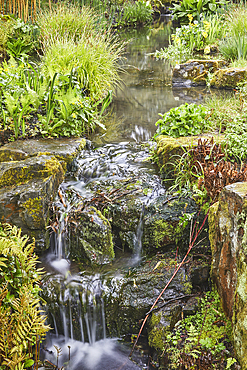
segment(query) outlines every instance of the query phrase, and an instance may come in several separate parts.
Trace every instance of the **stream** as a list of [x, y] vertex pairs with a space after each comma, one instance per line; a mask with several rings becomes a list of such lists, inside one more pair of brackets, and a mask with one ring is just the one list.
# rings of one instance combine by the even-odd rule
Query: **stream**
[[[158, 113], [162, 113], [187, 101], [202, 99], [203, 93], [200, 89], [194, 90], [192, 95], [187, 91], [174, 92], [170, 84], [171, 67], [162, 61], [158, 61], [148, 54], [167, 45], [170, 31], [169, 22], [156, 24], [152, 29], [136, 30], [122, 35], [123, 39], [130, 39], [122, 63], [122, 79], [124, 84], [117, 88], [107, 123], [107, 131], [98, 133], [82, 152], [73, 164], [73, 168], [59, 188], [64, 200], [63, 205], [58, 197], [55, 205], [59, 225], [58, 232], [51, 235], [51, 246], [48, 253], [41, 259], [46, 271], [43, 281], [44, 297], [47, 302], [49, 323], [52, 328], [41, 351], [41, 359], [49, 361], [60, 368], [64, 367], [73, 370], [118, 370], [150, 369], [147, 351], [143, 350], [134, 363], [128, 357], [131, 348], [118, 341], [118, 331], [108, 329], [104, 296], [108, 295], [114, 296], [117, 284], [121, 285], [125, 275], [133, 269], [138, 275], [140, 266], [145, 263], [145, 254], [142, 243], [143, 237], [144, 219], [147, 209], [151, 210], [159, 199], [166, 199], [165, 190], [154, 167], [149, 160], [150, 141], [156, 129], [155, 123], [159, 118]], [[105, 259], [101, 256], [87, 255], [87, 259], [99, 258], [98, 267], [83, 266], [71, 251], [72, 243], [79, 243], [73, 230], [68, 227], [66, 218], [74, 209], [79, 201], [95, 204], [95, 198], [98, 193], [106, 198], [106, 191], [120, 198], [125, 193], [134, 197], [138, 211], [134, 225], [128, 230], [122, 231], [116, 226], [117, 236], [114, 240], [116, 259], [110, 264], [110, 257]], [[102, 207], [101, 212], [107, 217], [107, 209]], [[158, 293], [157, 289], [152, 294], [155, 299]], [[125, 248], [122, 240], [126, 241]], [[124, 184], [123, 191], [120, 184]], [[95, 214], [91, 217], [97, 218]]]

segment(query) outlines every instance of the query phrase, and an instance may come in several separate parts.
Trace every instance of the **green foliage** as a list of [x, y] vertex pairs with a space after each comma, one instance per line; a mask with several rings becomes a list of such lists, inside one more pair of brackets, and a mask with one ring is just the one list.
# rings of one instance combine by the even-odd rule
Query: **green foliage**
[[223, 143], [225, 143], [225, 149], [229, 156], [234, 157], [236, 161], [237, 160], [241, 161], [246, 160], [247, 156], [247, 122], [246, 117], [242, 117], [238, 115], [230, 122], [228, 122], [225, 133], [225, 137]]
[[6, 52], [11, 56], [17, 58], [23, 57], [27, 57], [38, 45], [38, 27], [30, 23], [26, 23], [18, 18], [17, 18], [13, 26], [12, 31], [8, 38]]
[[29, 364], [33, 364], [32, 355], [30, 348], [43, 338], [50, 328], [45, 325], [46, 318], [40, 309], [39, 299], [38, 294], [40, 289], [39, 285], [42, 273], [40, 269], [36, 269], [37, 257], [33, 254], [34, 246], [34, 241], [28, 245], [28, 236], [21, 236], [21, 231], [16, 228], [9, 225], [0, 225], [0, 282], [1, 286], [0, 291], [0, 357], [1, 369], [12, 369], [10, 370], [22, 369]]
[[110, 36], [103, 35], [99, 33], [97, 36], [83, 37], [78, 41], [77, 45], [74, 41], [67, 39], [62, 39], [48, 45], [45, 50], [45, 54], [43, 60], [43, 65], [42, 70], [45, 76], [52, 78], [56, 72], [63, 74], [69, 74], [72, 70], [76, 68], [77, 80], [81, 89], [94, 100], [101, 99], [108, 90], [119, 80], [118, 73], [118, 65], [117, 63], [122, 46], [118, 42]]
[[211, 126], [210, 122], [208, 122], [209, 112], [205, 107], [201, 105], [191, 104], [186, 103], [178, 107], [170, 109], [167, 113], [159, 114], [162, 118], [156, 122], [156, 126], [158, 126], [157, 132], [154, 137], [161, 135], [168, 135], [174, 137], [188, 136], [193, 135], [197, 135], [201, 133], [209, 130]]
[[225, 58], [229, 60], [233, 60], [237, 59], [239, 60], [243, 59], [247, 60], [247, 37], [239, 34], [240, 35], [234, 36], [229, 36], [221, 41], [219, 44], [219, 50], [220, 52]]
[[188, 59], [188, 57], [192, 55], [194, 51], [203, 49], [207, 45], [215, 43], [220, 38], [224, 36], [223, 18], [217, 15], [212, 15], [202, 21], [198, 22], [196, 20], [192, 22], [193, 18], [192, 15], [189, 15], [190, 21], [188, 25], [182, 25], [181, 27], [177, 28], [175, 34], [172, 34], [171, 38], [172, 40], [166, 49], [162, 49], [154, 54], [156, 58], [170, 59], [173, 62], [182, 62]]
[[219, 297], [216, 291], [212, 291], [207, 293], [205, 297], [200, 300], [199, 304], [199, 308], [196, 314], [186, 317], [177, 323], [173, 332], [167, 335], [167, 341], [165, 350], [168, 354], [170, 362], [169, 369], [181, 369], [188, 368], [199, 369], [204, 368], [204, 360], [206, 368], [210, 368], [218, 369], [217, 364], [225, 361], [229, 366], [235, 362], [232, 358], [227, 345], [231, 338], [232, 331], [230, 322], [225, 316], [222, 310]]
[[103, 98], [94, 102], [82, 93], [78, 80], [77, 71], [73, 70], [68, 74], [61, 74], [55, 73], [52, 80], [45, 77], [39, 69], [35, 70], [31, 64], [27, 63], [22, 63], [18, 65], [12, 58], [8, 63], [4, 62], [3, 67], [0, 71], [0, 86], [2, 93], [0, 116], [2, 119], [2, 127], [5, 129], [9, 127], [13, 129], [16, 138], [21, 135], [31, 134], [29, 128], [34, 118], [38, 120], [33, 134], [38, 134], [54, 136], [79, 136], [83, 134], [92, 132], [98, 126], [105, 128], [100, 121], [103, 113], [111, 101], [111, 91]]
[[78, 42], [82, 37], [86, 37], [86, 38], [92, 34], [95, 36], [96, 34], [96, 14], [88, 7], [84, 6], [80, 7], [67, 3], [59, 3], [59, 5], [53, 5], [52, 10], [41, 10], [37, 18], [37, 24], [40, 30], [40, 41], [44, 48], [46, 48], [46, 45], [57, 40], [65, 38], [74, 42]]
[[133, 2], [128, 2], [124, 3], [122, 10], [117, 17], [115, 25], [118, 26], [131, 26], [142, 25], [147, 24], [152, 22], [152, 16], [153, 10], [150, 2], [148, 1], [142, 0], [138, 0], [138, 1], [131, 3]]
[[190, 15], [195, 19], [200, 20], [200, 15], [203, 14], [204, 16], [208, 16], [215, 13], [217, 10], [218, 12], [221, 7], [225, 7], [227, 2], [224, 0], [218, 0], [220, 1], [214, 0], [183, 0], [178, 4], [174, 4], [174, 7], [171, 9], [173, 14], [173, 20], [177, 20], [181, 23], [189, 23], [189, 20], [188, 15]]
[[241, 59], [247, 59], [247, 39], [246, 35], [247, 23], [247, 10], [246, 5], [243, 3], [236, 6], [232, 6], [232, 7], [228, 13], [226, 19], [226, 23], [225, 27], [227, 31], [225, 38], [219, 43], [219, 49], [225, 58], [230, 60]]

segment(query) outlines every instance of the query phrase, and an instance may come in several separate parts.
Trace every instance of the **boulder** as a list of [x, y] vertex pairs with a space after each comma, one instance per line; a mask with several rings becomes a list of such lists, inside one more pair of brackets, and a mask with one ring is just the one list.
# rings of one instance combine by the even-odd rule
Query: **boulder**
[[173, 70], [172, 83], [174, 87], [188, 87], [195, 86], [206, 85], [206, 81], [209, 72], [212, 73], [216, 72], [219, 69], [226, 66], [228, 64], [222, 60], [190, 60], [185, 63], [181, 64], [175, 66]]
[[218, 202], [211, 206], [209, 216], [209, 234], [212, 251], [212, 279], [216, 285], [222, 300], [223, 309], [228, 317], [232, 319], [234, 345], [240, 363], [243, 369], [247, 369], [247, 267], [247, 203], [246, 199], [247, 195], [247, 183], [243, 182], [226, 186], [221, 193]]
[[73, 160], [86, 143], [85, 139], [64, 139], [58, 140], [52, 139], [29, 140], [12, 142], [5, 145], [0, 148], [0, 216], [1, 222], [8, 222], [21, 228], [22, 232], [36, 239], [37, 253], [41, 252], [45, 246], [45, 239], [47, 235], [46, 227], [49, 221], [49, 205], [55, 198], [59, 186], [63, 180], [66, 169], [70, 166]]
[[210, 85], [217, 88], [236, 88], [238, 84], [239, 83], [246, 80], [247, 78], [247, 69], [245, 68], [228, 68], [224, 69], [220, 69], [214, 73], [211, 80], [210, 81]]

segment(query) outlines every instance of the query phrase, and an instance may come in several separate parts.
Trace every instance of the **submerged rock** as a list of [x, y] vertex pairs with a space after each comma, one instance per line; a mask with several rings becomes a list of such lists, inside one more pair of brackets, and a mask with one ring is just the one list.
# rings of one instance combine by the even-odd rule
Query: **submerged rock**
[[220, 194], [219, 201], [210, 208], [209, 221], [209, 234], [212, 251], [212, 279], [216, 285], [222, 301], [223, 308], [227, 316], [232, 319], [233, 329], [233, 337], [235, 349], [240, 363], [243, 369], [247, 369], [247, 325], [246, 321], [247, 309], [247, 204], [246, 200], [247, 194], [247, 183], [243, 182], [226, 186]]
[[172, 83], [174, 87], [186, 87], [195, 86], [206, 85], [206, 81], [209, 72], [212, 73], [216, 72], [218, 69], [222, 68], [228, 64], [222, 60], [190, 60], [183, 64], [176, 65], [173, 70]]

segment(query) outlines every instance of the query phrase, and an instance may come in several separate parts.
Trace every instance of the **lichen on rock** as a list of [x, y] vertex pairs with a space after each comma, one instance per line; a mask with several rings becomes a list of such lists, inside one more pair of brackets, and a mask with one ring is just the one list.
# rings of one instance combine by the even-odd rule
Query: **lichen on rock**
[[227, 68], [225, 69], [219, 69], [219, 70], [215, 72], [210, 81], [210, 85], [214, 87], [221, 88], [233, 88], [237, 87], [238, 83], [246, 80], [247, 76], [247, 69], [245, 68]]

